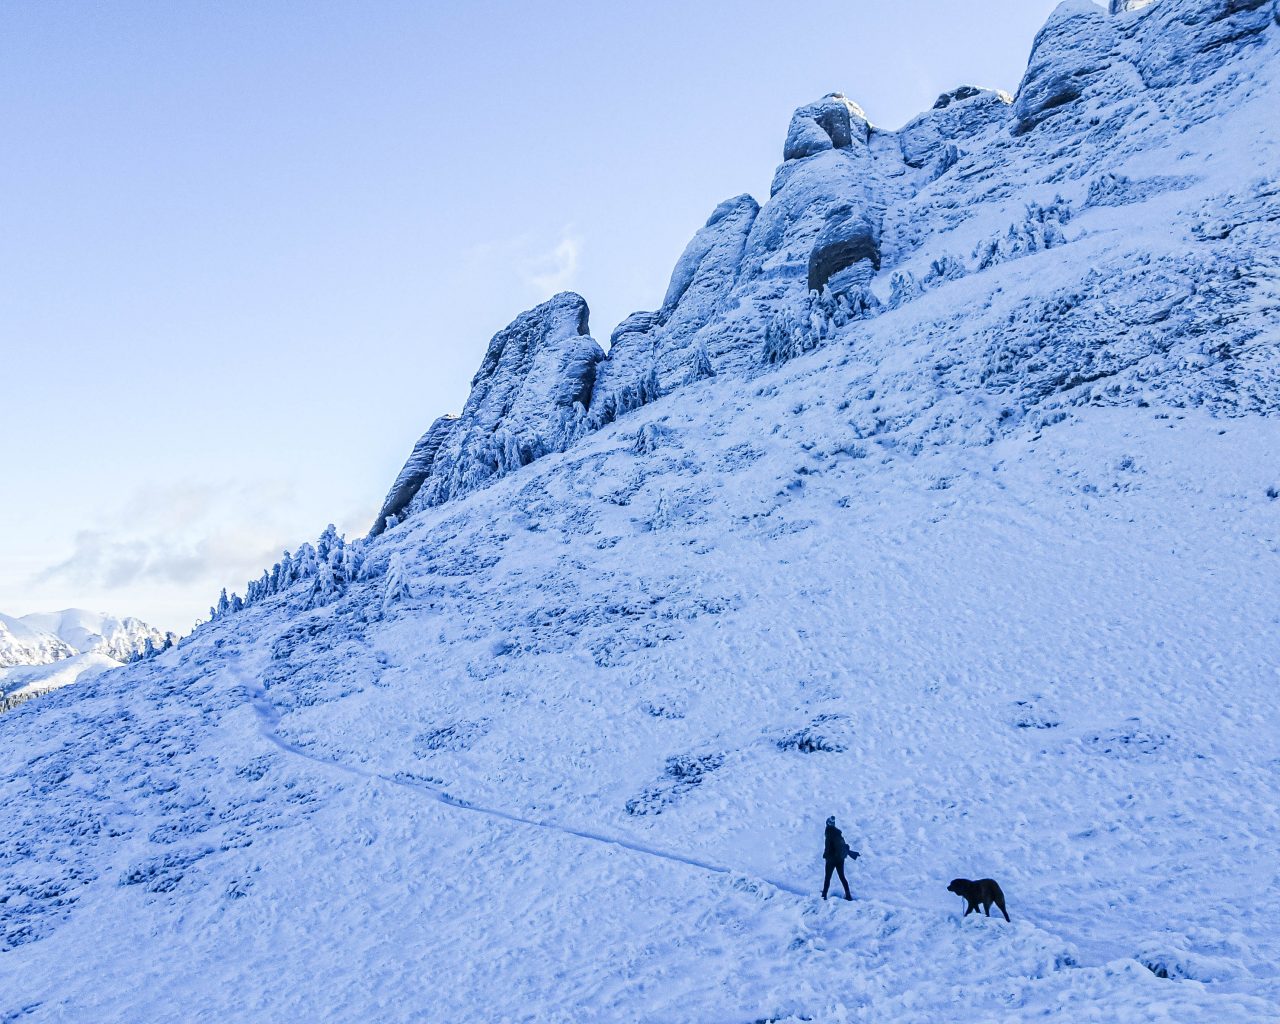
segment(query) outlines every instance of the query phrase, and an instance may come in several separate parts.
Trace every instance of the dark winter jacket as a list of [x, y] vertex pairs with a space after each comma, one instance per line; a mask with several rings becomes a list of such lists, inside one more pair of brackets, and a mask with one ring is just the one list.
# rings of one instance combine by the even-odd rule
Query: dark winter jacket
[[850, 853], [850, 849], [840, 830], [833, 825], [828, 825], [825, 830], [824, 860], [829, 863], [842, 863]]

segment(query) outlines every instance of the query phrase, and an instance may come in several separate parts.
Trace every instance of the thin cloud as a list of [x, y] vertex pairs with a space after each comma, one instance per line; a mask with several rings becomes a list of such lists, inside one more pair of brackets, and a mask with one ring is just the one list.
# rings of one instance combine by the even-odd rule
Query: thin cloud
[[581, 239], [566, 233], [552, 249], [529, 261], [523, 268], [523, 274], [528, 285], [540, 295], [545, 296], [566, 290], [576, 279], [580, 261]]
[[78, 587], [116, 590], [146, 583], [191, 586], [201, 581], [254, 576], [281, 554], [281, 539], [292, 533], [276, 511], [292, 498], [292, 489], [277, 482], [257, 484], [218, 484], [202, 482], [182, 482], [164, 485], [146, 484], [135, 489], [116, 510], [106, 510], [97, 526], [76, 532], [69, 556], [36, 572], [32, 584], [68, 583]]
[[574, 287], [580, 269], [583, 240], [569, 227], [565, 227], [554, 242], [548, 243], [525, 234], [474, 245], [468, 248], [463, 260], [465, 278], [482, 281], [487, 289], [494, 281], [509, 280], [531, 301], [541, 301], [553, 294]]

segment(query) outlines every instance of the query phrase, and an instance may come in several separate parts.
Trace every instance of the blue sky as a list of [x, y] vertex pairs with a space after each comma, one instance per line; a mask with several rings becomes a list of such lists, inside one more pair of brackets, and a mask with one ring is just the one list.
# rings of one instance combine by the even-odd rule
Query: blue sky
[[522, 310], [567, 287], [586, 296], [599, 341], [630, 311], [657, 306], [678, 253], [720, 200], [747, 191], [764, 200], [792, 109], [837, 88], [861, 103], [875, 123], [894, 129], [959, 83], [1015, 89], [1035, 33], [1055, 4], [1030, 0], [700, 4], [658, 3], [25, 3], [0, 7], [0, 375], [0, 429], [7, 445], [0, 476], [0, 611], [17, 614], [76, 605], [137, 616], [184, 632], [224, 586], [234, 587], [332, 521], [351, 535], [364, 531], [411, 445], [437, 414], [460, 409], [489, 337]]

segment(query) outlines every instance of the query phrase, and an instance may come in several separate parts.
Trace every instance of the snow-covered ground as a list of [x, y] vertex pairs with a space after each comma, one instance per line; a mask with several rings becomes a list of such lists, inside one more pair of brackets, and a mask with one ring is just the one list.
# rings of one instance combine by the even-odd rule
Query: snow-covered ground
[[[0, 1021], [274, 1020], [759, 1022], [1264, 1021], [1280, 1019], [1280, 421], [1276, 5], [1249, 0], [1170, 0], [1114, 17], [1070, 0], [1042, 32], [1017, 99], [962, 89], [898, 134], [858, 127], [856, 108], [834, 96], [797, 110], [771, 200], [723, 203], [679, 262], [663, 309], [631, 318], [605, 358], [588, 344], [581, 300], [561, 295], [494, 338], [467, 409], [423, 438], [387, 499], [391, 527], [366, 545], [322, 544], [272, 571], [174, 650], [0, 715]], [[862, 857], [849, 868], [856, 902], [819, 900], [823, 820], [831, 813]], [[966, 917], [946, 885], [955, 876], [998, 878], [1013, 920]], [[806, 284], [852, 254], [821, 296]]]
[[[1268, 1020], [1280, 1013], [1280, 896], [1273, 853], [1280, 834], [1280, 710], [1275, 699], [1280, 544], [1260, 458], [1280, 444], [1275, 422], [1145, 410], [1089, 410], [1040, 434], [924, 456], [813, 454], [836, 420], [829, 402], [793, 414], [783, 397], [747, 403], [729, 420], [712, 404], [665, 416], [659, 405], [530, 476], [503, 481], [469, 506], [425, 515], [406, 537], [424, 547], [407, 601], [365, 622], [366, 599], [291, 618], [257, 608], [200, 632], [178, 651], [15, 712], [6, 724], [6, 795], [25, 809], [9, 845], [8, 939], [35, 938], [4, 953], [5, 991], [35, 1019], [709, 1020], [1021, 1020]], [[850, 867], [856, 903], [819, 901], [822, 819], [834, 812], [863, 857]], [[1014, 922], [967, 918], [944, 886], [956, 874], [1001, 880]], [[633, 433], [662, 439], [649, 459], [631, 453]], [[703, 496], [696, 511], [680, 505], [693, 483]]]

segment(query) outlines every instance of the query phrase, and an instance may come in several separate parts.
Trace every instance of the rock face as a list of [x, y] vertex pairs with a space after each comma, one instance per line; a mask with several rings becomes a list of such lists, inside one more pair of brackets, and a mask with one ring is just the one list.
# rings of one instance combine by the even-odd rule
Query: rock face
[[810, 291], [820, 291], [835, 275], [864, 261], [868, 264], [871, 272], [879, 271], [881, 263], [878, 244], [876, 240], [876, 227], [863, 208], [847, 207], [830, 215], [814, 242], [809, 259], [807, 282]]
[[1003, 91], [962, 86], [939, 97], [931, 110], [912, 120], [897, 133], [904, 161], [913, 168], [925, 167], [938, 159], [947, 147], [975, 140], [992, 129], [1002, 127], [1007, 119], [1012, 98]]
[[784, 147], [784, 160], [802, 159], [830, 149], [849, 149], [855, 141], [866, 144], [870, 133], [870, 123], [861, 107], [840, 93], [831, 93], [819, 101], [799, 108], [792, 117]]
[[588, 332], [588, 306], [581, 296], [566, 291], [525, 313], [495, 335], [472, 382], [472, 390], [460, 416], [450, 425], [431, 459], [430, 468], [406, 508], [411, 513], [472, 491], [547, 454], [563, 450], [584, 432], [598, 363], [605, 355]]
[[609, 357], [600, 364], [592, 405], [593, 424], [599, 426], [705, 373], [701, 361], [704, 351], [696, 336], [721, 309], [737, 278], [748, 236], [760, 209], [753, 197], [742, 195], [721, 203], [687, 246], [674, 269], [662, 307], [657, 312], [632, 314], [612, 334]]
[[437, 454], [444, 443], [453, 433], [459, 421], [456, 415], [449, 414], [437, 418], [428, 431], [419, 439], [385, 499], [369, 535], [375, 537], [384, 531], [390, 524], [389, 520], [401, 518], [410, 503], [430, 474]]
[[1054, 12], [1035, 40], [1027, 71], [1014, 102], [1014, 134], [1027, 133], [1045, 120], [1064, 110], [1071, 112], [1083, 97], [1124, 93], [1126, 85], [1141, 87], [1130, 65], [1121, 56], [1115, 23], [1089, 0], [1066, 0]]
[[[1127, 214], [1102, 215], [1193, 187], [1201, 170], [1169, 171], [1183, 157], [1179, 135], [1221, 113], [1224, 94], [1251, 95], [1252, 69], [1276, 62], [1280, 0], [1112, 0], [1109, 14], [1090, 0], [1064, 0], [1039, 32], [1016, 95], [966, 84], [950, 90], [896, 133], [875, 127], [857, 104], [837, 92], [797, 108], [791, 118], [767, 203], [742, 194], [719, 205], [679, 258], [660, 308], [631, 315], [614, 330], [606, 359], [585, 335], [585, 304], [563, 295], [521, 317], [493, 341], [462, 418], [424, 437], [388, 497], [383, 516], [407, 514], [466, 492], [693, 382], [714, 376], [751, 376], [841, 338], [860, 345], [880, 316], [927, 308], [935, 290], [959, 294], [974, 276], [1077, 245], [1098, 230], [1125, 230]], [[1130, 259], [1062, 256], [1071, 271], [1069, 313], [1029, 301], [981, 331], [966, 325], [966, 339], [985, 338], [976, 351], [942, 360], [956, 390], [972, 386], [969, 376], [1031, 389], [1011, 402], [1020, 409], [1063, 393], [1098, 396], [1083, 385], [1105, 379], [1120, 396], [1177, 359], [1200, 360], [1201, 336], [1227, 336], [1215, 352], [1256, 351], [1256, 332], [1232, 312], [1262, 285], [1269, 248], [1233, 256], [1235, 224], [1270, 225], [1275, 172], [1259, 165], [1259, 182], [1231, 184], [1232, 215], [1209, 216], [1221, 196], [1178, 200], [1184, 231], [1222, 243], [1213, 258], [1146, 254]], [[1245, 385], [1210, 389], [1216, 403], [1266, 405], [1272, 371], [1256, 358]], [[1141, 317], [1116, 311], [1135, 304], [1118, 294], [1131, 275], [1150, 277], [1156, 294], [1181, 297]], [[929, 335], [962, 329], [946, 316], [909, 328]], [[1009, 340], [1021, 329], [1042, 341], [1034, 352]], [[912, 394], [933, 394], [941, 369], [927, 385], [911, 384]]]

